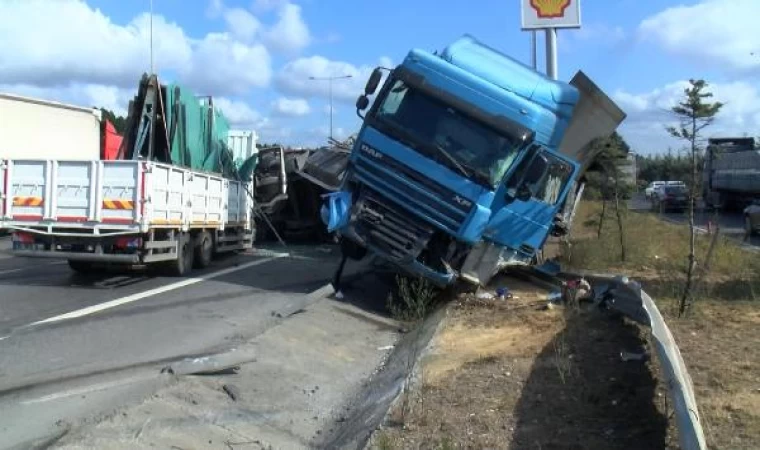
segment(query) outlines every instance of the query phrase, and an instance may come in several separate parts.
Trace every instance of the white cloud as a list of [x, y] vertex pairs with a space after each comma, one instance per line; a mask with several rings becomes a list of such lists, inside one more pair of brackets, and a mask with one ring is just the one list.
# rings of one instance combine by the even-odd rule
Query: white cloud
[[224, 97], [214, 98], [215, 106], [221, 110], [232, 126], [239, 127], [254, 127], [259, 124], [260, 124], [263, 119], [260, 114], [246, 103], [238, 100], [234, 100]]
[[[23, 84], [46, 87], [74, 84], [99, 84], [134, 89], [142, 73], [149, 70], [149, 17], [147, 13], [140, 14], [125, 25], [116, 24], [99, 10], [90, 7], [81, 0], [60, 0], [53, 2], [41, 0], [9, 0], [0, 2], [0, 84]], [[261, 44], [245, 44], [227, 33], [211, 33], [199, 39], [189, 37], [180, 26], [158, 15], [153, 18], [154, 51], [156, 66], [159, 71], [180, 73], [180, 81], [211, 94], [240, 93], [254, 87], [267, 86], [271, 77], [271, 63], [267, 49]]]
[[0, 92], [14, 94], [33, 98], [37, 98], [69, 104], [82, 107], [101, 107], [112, 110], [115, 114], [125, 116], [128, 103], [134, 96], [134, 90], [95, 84], [83, 84], [75, 83], [62, 88], [42, 87], [25, 84], [5, 85], [0, 84]]
[[310, 113], [310, 107], [307, 100], [299, 98], [292, 98], [281, 97], [271, 103], [274, 114], [289, 116], [303, 116]]
[[[312, 56], [294, 60], [286, 64], [275, 77], [275, 82], [282, 91], [292, 95], [299, 95], [307, 97], [317, 96], [325, 98], [329, 97], [329, 82], [324, 78], [350, 76], [350, 78], [333, 80], [333, 95], [335, 100], [353, 103], [362, 92], [369, 76], [375, 66], [365, 65], [358, 67], [347, 62], [330, 60], [322, 56]], [[392, 67], [391, 58], [384, 57], [379, 59], [379, 64], [386, 67]]]
[[663, 49], [676, 55], [683, 56], [709, 67], [724, 67], [736, 70], [753, 70], [760, 73], [760, 34], [757, 30], [757, 17], [760, 17], [760, 0], [704, 0], [699, 3], [687, 6], [682, 5], [669, 8], [650, 17], [641, 22], [638, 31], [640, 38], [660, 45]]
[[301, 16], [301, 6], [289, 3], [285, 3], [279, 10], [279, 19], [265, 34], [265, 38], [268, 46], [276, 50], [287, 53], [294, 53], [306, 47], [310, 44], [312, 38], [308, 27]]
[[224, 10], [224, 18], [230, 31], [232, 32], [235, 37], [244, 41], [251, 41], [261, 29], [261, 24], [257, 18], [249, 12], [241, 8], [232, 8]]
[[228, 94], [243, 94], [247, 92], [253, 87], [264, 87], [268, 85], [272, 76], [271, 67], [271, 60], [267, 49], [261, 44], [247, 45], [235, 40], [229, 35], [225, 33], [219, 34], [210, 34], [196, 47], [191, 64], [180, 71], [181, 78], [203, 94], [221, 95]]
[[[329, 115], [331, 111], [330, 105], [329, 103], [325, 105], [324, 104], [323, 110], [324, 114]], [[333, 105], [332, 110], [333, 115], [337, 114], [338, 113], [338, 109]]]
[[[647, 153], [665, 151], [668, 147], [679, 148], [685, 144], [669, 137], [665, 130], [665, 125], [676, 125], [678, 121], [669, 109], [683, 99], [684, 90], [688, 85], [688, 81], [678, 81], [646, 93], [632, 94], [625, 91], [617, 91], [613, 96], [618, 104], [628, 113], [628, 117], [621, 127], [621, 132], [635, 150]], [[706, 101], [719, 101], [725, 103], [714, 124], [703, 132], [703, 136], [756, 136], [760, 135], [760, 85], [741, 81], [710, 84], [707, 90], [713, 93], [714, 97]]]

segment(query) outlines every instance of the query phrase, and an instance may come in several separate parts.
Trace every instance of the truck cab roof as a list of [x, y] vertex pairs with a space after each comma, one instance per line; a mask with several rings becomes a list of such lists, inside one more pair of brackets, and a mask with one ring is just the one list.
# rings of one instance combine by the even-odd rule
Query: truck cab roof
[[569, 84], [551, 80], [516, 60], [481, 43], [469, 35], [465, 35], [448, 46], [439, 54], [420, 49], [411, 50], [399, 68], [414, 73], [428, 89], [447, 95], [453, 95], [480, 111], [495, 118], [504, 118], [534, 132], [536, 142], [554, 148], [559, 147], [580, 96], [579, 91]]
[[536, 103], [563, 118], [569, 119], [579, 98], [579, 92], [571, 85], [551, 79], [519, 61], [492, 48], [480, 42], [470, 35], [466, 34], [445, 48], [441, 54], [441, 58], [507, 91], [513, 92], [522, 97]]

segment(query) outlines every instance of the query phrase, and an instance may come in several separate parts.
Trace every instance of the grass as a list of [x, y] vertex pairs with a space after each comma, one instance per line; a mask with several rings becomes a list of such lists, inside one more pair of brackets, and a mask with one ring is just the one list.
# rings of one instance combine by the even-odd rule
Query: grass
[[421, 321], [432, 308], [436, 301], [438, 292], [431, 284], [421, 277], [411, 277], [396, 275], [396, 281], [395, 292], [389, 294], [386, 306], [393, 317], [398, 320], [405, 322], [411, 322], [415, 323]]
[[[583, 202], [579, 207], [571, 241], [571, 250], [563, 255], [563, 263], [571, 270], [626, 273], [640, 280], [647, 291], [655, 297], [676, 298], [682, 291], [688, 262], [689, 234], [687, 226], [663, 222], [654, 214], [623, 211], [626, 251], [626, 261], [620, 261], [620, 245], [617, 221], [609, 207], [600, 238], [596, 238], [601, 208], [600, 202]], [[760, 259], [756, 253], [745, 251], [727, 238], [719, 237], [713, 253], [709, 272], [695, 294], [695, 299], [708, 298], [727, 300], [741, 299], [759, 300], [760, 296]], [[711, 235], [699, 234], [697, 238], [697, 274], [699, 274], [710, 244]]]
[[[757, 368], [760, 363], [760, 351], [755, 344], [760, 323], [760, 258], [756, 253], [743, 250], [734, 241], [718, 237], [710, 268], [695, 291], [695, 302], [686, 318], [677, 318], [677, 299], [682, 293], [687, 265], [689, 234], [687, 226], [663, 222], [654, 214], [625, 211], [624, 221], [627, 261], [620, 261], [619, 235], [614, 214], [608, 213], [600, 237], [596, 237], [601, 205], [597, 202], [586, 202], [580, 205], [571, 239], [570, 252], [563, 254], [563, 264], [569, 269], [626, 274], [642, 282], [643, 287], [659, 304], [687, 364], [692, 379], [709, 448], [756, 448], [760, 438], [760, 391], [758, 387]], [[697, 280], [712, 237], [700, 233], [697, 237]], [[676, 448], [675, 428], [671, 419], [668, 448]]]

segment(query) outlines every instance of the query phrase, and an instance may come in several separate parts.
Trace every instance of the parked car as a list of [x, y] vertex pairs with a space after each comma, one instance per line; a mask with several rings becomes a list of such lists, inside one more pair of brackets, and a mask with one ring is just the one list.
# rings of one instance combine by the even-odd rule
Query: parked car
[[745, 227], [745, 231], [748, 237], [755, 233], [760, 232], [760, 200], [754, 200], [752, 204], [746, 207], [743, 212], [744, 216]]
[[654, 210], [663, 212], [669, 210], [675, 210], [682, 211], [686, 209], [688, 205], [688, 190], [685, 185], [673, 184], [674, 185], [666, 184], [658, 187], [652, 195], [652, 204]]
[[656, 188], [665, 184], [665, 181], [654, 181], [649, 184], [649, 186], [645, 188], [644, 194], [646, 199], [652, 199], [652, 197]]

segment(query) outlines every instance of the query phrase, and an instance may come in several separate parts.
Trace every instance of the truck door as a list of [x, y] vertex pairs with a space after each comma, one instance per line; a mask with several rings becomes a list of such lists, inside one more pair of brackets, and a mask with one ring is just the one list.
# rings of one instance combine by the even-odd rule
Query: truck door
[[485, 236], [497, 243], [532, 255], [543, 245], [565, 196], [574, 168], [572, 164], [558, 155], [538, 146], [533, 146], [515, 168], [497, 191], [492, 210], [492, 217], [487, 226]]

